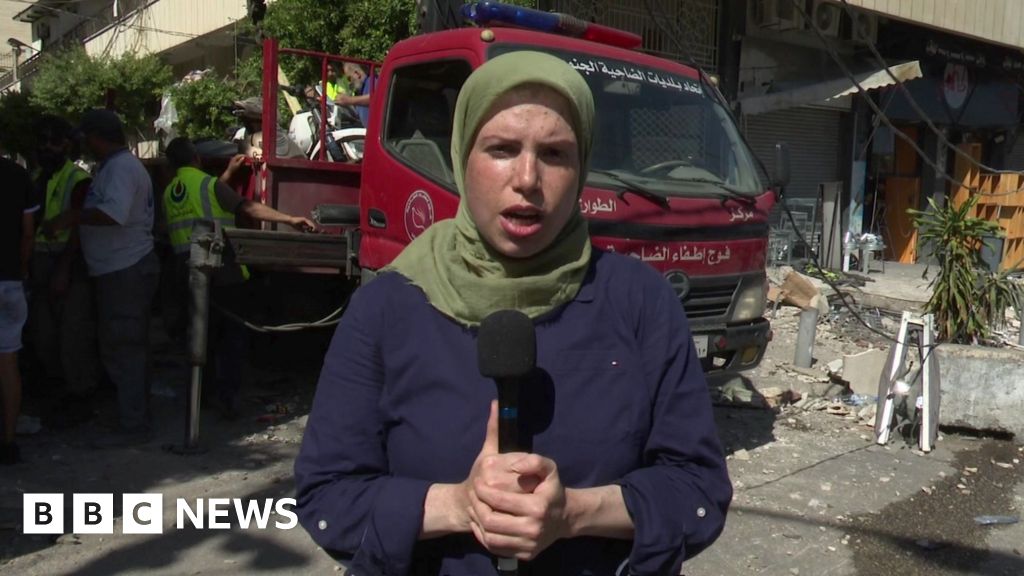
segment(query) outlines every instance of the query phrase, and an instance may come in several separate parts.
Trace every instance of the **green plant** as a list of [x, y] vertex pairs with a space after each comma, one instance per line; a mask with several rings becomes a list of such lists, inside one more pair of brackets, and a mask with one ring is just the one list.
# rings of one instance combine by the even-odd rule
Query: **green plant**
[[151, 129], [150, 120], [156, 115], [160, 94], [172, 80], [171, 68], [154, 55], [138, 56], [128, 53], [117, 58], [91, 57], [80, 46], [61, 52], [45, 56], [36, 75], [32, 79], [32, 103], [45, 112], [56, 114], [74, 122], [88, 109], [107, 106], [109, 97], [113, 101], [114, 109], [121, 114], [127, 128], [132, 131]]
[[165, 89], [173, 80], [171, 67], [154, 55], [137, 56], [131, 53], [127, 53], [117, 58], [101, 60], [106, 65], [109, 84], [113, 91], [113, 99], [114, 109], [120, 113], [128, 129], [148, 132], [152, 130], [152, 120], [158, 115], [160, 98]]
[[200, 79], [175, 85], [170, 91], [178, 116], [175, 127], [180, 134], [194, 140], [204, 138], [224, 138], [228, 128], [238, 123], [230, 111], [231, 102], [238, 98], [238, 91], [234, 83], [229, 82], [212, 74], [208, 74]]
[[1013, 308], [1018, 314], [1022, 314], [1022, 305], [1024, 305], [1024, 285], [1010, 277], [1010, 271], [996, 273], [992, 272], [981, 274], [976, 285], [976, 304], [977, 312], [992, 329], [1002, 327], [1005, 323], [1005, 313], [1008, 308]]
[[1000, 322], [1006, 306], [1021, 302], [1020, 289], [1008, 279], [1004, 273], [989, 273], [981, 258], [980, 249], [985, 243], [985, 237], [1000, 236], [1002, 232], [997, 223], [973, 216], [972, 211], [979, 198], [973, 197], [957, 206], [948, 203], [941, 208], [929, 198], [930, 210], [908, 210], [917, 226], [920, 239], [928, 247], [930, 254], [938, 263], [939, 271], [930, 284], [934, 292], [926, 305], [926, 310], [934, 315], [939, 339], [956, 342], [974, 342], [986, 338]]

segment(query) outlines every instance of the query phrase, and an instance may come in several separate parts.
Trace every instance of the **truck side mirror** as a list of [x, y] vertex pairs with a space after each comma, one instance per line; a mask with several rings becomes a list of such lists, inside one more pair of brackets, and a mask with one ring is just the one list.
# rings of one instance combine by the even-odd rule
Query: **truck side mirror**
[[789, 184], [790, 180], [790, 158], [788, 146], [785, 142], [780, 142], [775, 144], [774, 159], [774, 169], [771, 178], [771, 185], [779, 189], [783, 188]]

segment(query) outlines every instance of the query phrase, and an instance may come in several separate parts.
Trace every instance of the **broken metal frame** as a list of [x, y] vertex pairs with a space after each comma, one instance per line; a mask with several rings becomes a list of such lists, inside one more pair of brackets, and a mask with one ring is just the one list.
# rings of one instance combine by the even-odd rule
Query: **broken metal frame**
[[[921, 417], [918, 444], [922, 452], [930, 452], [934, 447], [938, 432], [938, 418], [941, 399], [938, 360], [933, 354], [936, 347], [933, 314], [920, 316], [904, 310], [895, 343], [892, 347], [879, 381], [878, 407], [875, 428], [877, 444], [884, 445], [889, 442], [898, 399], [914, 393], [920, 383], [920, 396], [913, 398], [915, 408], [919, 408]], [[907, 353], [911, 347], [916, 347], [918, 353], [917, 358], [922, 359], [919, 366], [907, 365]], [[912, 334], [916, 343], [910, 342]], [[919, 398], [922, 405], [916, 405]]]
[[189, 359], [191, 371], [187, 400], [184, 441], [182, 447], [175, 447], [174, 451], [183, 454], [200, 453], [199, 438], [200, 411], [203, 371], [208, 360], [208, 338], [211, 276], [224, 265], [224, 254], [229, 249], [234, 253], [233, 261], [239, 265], [259, 265], [290, 268], [330, 268], [343, 269], [349, 278], [357, 272], [357, 245], [355, 233], [351, 228], [342, 235], [313, 234], [227, 228], [212, 220], [198, 220], [193, 227], [189, 256]]

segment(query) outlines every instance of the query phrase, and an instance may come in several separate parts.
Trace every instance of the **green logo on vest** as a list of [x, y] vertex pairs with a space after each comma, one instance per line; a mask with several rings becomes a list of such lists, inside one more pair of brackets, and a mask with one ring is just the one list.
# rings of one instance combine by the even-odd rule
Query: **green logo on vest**
[[185, 200], [187, 191], [185, 186], [183, 182], [178, 181], [171, 192], [171, 200], [176, 203], [180, 203]]

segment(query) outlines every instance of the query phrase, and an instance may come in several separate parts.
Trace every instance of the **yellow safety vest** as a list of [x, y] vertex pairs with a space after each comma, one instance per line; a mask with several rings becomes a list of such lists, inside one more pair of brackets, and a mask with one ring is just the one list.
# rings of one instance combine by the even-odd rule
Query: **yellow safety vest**
[[[235, 218], [233, 214], [223, 209], [217, 199], [215, 191], [216, 178], [192, 167], [178, 168], [177, 175], [165, 189], [163, 200], [168, 232], [172, 249], [175, 254], [189, 254], [193, 225], [200, 220], [212, 220], [218, 222], [223, 228], [235, 228]], [[246, 279], [250, 276], [246, 266], [241, 266], [242, 277]]]
[[[92, 177], [86, 172], [68, 159], [59, 171], [54, 173], [47, 182], [45, 204], [43, 216], [44, 221], [52, 220], [71, 207], [72, 192], [79, 183]], [[53, 238], [46, 237], [40, 228], [36, 235], [35, 242], [35, 251], [51, 253], [62, 252], [65, 248], [70, 235], [70, 230], [62, 230]]]
[[338, 92], [338, 87], [336, 83], [328, 81], [326, 84], [326, 91], [327, 97], [329, 102], [334, 102], [337, 96]]

